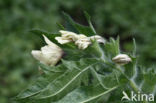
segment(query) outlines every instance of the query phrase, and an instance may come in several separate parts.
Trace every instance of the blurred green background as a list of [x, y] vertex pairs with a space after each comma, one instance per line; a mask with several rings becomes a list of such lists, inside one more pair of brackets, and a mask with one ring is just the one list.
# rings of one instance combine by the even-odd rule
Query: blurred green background
[[140, 61], [138, 62], [146, 66], [155, 65], [156, 61], [156, 5], [156, 0], [0, 0], [0, 103], [12, 103], [10, 99], [18, 93], [24, 88], [35, 78], [38, 73], [37, 66], [37, 62], [32, 57], [30, 53], [32, 49], [39, 49], [42, 44], [40, 38], [34, 35], [31, 35], [28, 31], [33, 28], [39, 28], [51, 32], [58, 32], [57, 22], [64, 24], [64, 20], [61, 12], [64, 11], [71, 15], [74, 19], [76, 21], [84, 25], [88, 25], [82, 12], [85, 10], [91, 15], [93, 23], [99, 35], [101, 35], [106, 38], [120, 36], [121, 42], [121, 46], [123, 51], [131, 51], [133, 47], [132, 46], [132, 38], [135, 38], [137, 43], [137, 50]]

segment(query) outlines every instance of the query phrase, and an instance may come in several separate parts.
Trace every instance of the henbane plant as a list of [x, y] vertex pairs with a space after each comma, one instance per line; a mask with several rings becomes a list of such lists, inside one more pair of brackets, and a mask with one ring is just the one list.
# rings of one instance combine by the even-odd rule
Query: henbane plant
[[[38, 77], [29, 87], [24, 90], [15, 98], [17, 102], [22, 103], [120, 103], [125, 101], [121, 101], [123, 95], [123, 91], [129, 94], [133, 91], [136, 93], [153, 94], [155, 97], [156, 89], [156, 70], [153, 68], [145, 68], [137, 64], [136, 47], [134, 39], [134, 50], [130, 51], [130, 53], [123, 53], [120, 49], [119, 36], [116, 40], [112, 38], [108, 40], [98, 35], [95, 30], [90, 20], [90, 16], [86, 13], [84, 13], [90, 26], [84, 26], [74, 22], [68, 15], [64, 13], [64, 16], [67, 22], [67, 27], [63, 27], [63, 26], [59, 24], [61, 31], [57, 34], [49, 33], [41, 30], [35, 29], [31, 30], [31, 32], [40, 36], [44, 35], [44, 39], [47, 45], [43, 47], [39, 50], [32, 51], [32, 55], [38, 60], [40, 61], [39, 67], [42, 72]], [[149, 103], [150, 101], [143, 100], [139, 103]], [[125, 103], [132, 103], [139, 102], [130, 100]]]

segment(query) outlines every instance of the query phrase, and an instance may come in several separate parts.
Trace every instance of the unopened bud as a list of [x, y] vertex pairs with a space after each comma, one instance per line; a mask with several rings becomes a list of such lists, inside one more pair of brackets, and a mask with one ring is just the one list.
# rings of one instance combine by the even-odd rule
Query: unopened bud
[[120, 54], [116, 56], [112, 59], [113, 61], [114, 62], [121, 65], [124, 65], [132, 61], [130, 57], [128, 55], [124, 54]]

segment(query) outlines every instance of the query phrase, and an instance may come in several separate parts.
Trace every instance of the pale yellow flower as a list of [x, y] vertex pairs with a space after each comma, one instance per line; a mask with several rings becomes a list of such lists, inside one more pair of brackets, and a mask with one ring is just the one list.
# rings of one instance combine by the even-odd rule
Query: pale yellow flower
[[101, 36], [97, 35], [89, 37], [88, 37], [83, 34], [78, 34], [71, 32], [63, 30], [58, 31], [61, 33], [61, 37], [55, 37], [56, 40], [61, 44], [65, 44], [70, 42], [74, 42], [75, 44], [76, 45], [77, 45], [79, 49], [85, 49], [91, 44], [91, 40], [95, 40], [93, 39], [97, 40], [98, 43], [105, 43], [105, 41]]
[[70, 39], [65, 38], [61, 37], [55, 37], [56, 40], [61, 44], [65, 44], [71, 42], [73, 41]]
[[52, 66], [56, 65], [57, 62], [61, 59], [63, 52], [61, 48], [52, 42], [45, 36], [43, 34], [44, 39], [47, 44], [47, 45], [41, 48], [41, 50], [32, 50], [31, 54], [32, 54], [34, 58], [40, 61], [41, 63]]
[[78, 35], [75, 33], [67, 31], [62, 30], [58, 31], [61, 33], [61, 37], [55, 37], [56, 40], [61, 44], [65, 44], [70, 42], [75, 41], [78, 39]]
[[90, 38], [91, 40], [95, 40], [99, 43], [105, 43], [106, 42], [105, 39], [98, 35], [94, 35], [96, 36], [91, 36]]
[[87, 48], [91, 43], [90, 39], [87, 37], [85, 38], [79, 38], [76, 42], [75, 40], [75, 44], [79, 47], [78, 48], [83, 50]]

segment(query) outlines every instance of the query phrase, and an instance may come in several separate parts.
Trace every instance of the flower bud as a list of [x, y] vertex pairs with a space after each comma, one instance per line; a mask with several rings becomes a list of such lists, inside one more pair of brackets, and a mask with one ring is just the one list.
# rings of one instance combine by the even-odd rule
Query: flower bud
[[67, 31], [62, 30], [58, 31], [61, 33], [61, 37], [55, 37], [56, 40], [61, 44], [65, 44], [70, 42], [75, 41], [78, 39], [78, 35], [75, 33]]
[[90, 38], [91, 40], [95, 40], [99, 43], [105, 43], [106, 42], [105, 39], [98, 35], [94, 35], [96, 36], [91, 36]]
[[71, 42], [72, 40], [66, 38], [60, 37], [55, 37], [56, 40], [61, 44], [65, 44]]
[[83, 50], [87, 48], [91, 43], [89, 38], [86, 36], [82, 34], [80, 34], [78, 40], [75, 41], [75, 43], [78, 47], [78, 48]]
[[70, 42], [74, 42], [78, 47], [80, 49], [85, 49], [91, 44], [91, 40], [95, 40], [93, 39], [97, 40], [98, 43], [105, 43], [105, 41], [101, 36], [97, 35], [89, 37], [88, 37], [83, 34], [78, 34], [71, 32], [62, 30], [58, 31], [61, 33], [61, 37], [55, 37], [56, 40], [61, 44], [65, 44]]
[[124, 54], [120, 54], [116, 56], [112, 59], [113, 61], [114, 62], [118, 64], [123, 65], [128, 63], [132, 61], [130, 57], [128, 55]]
[[47, 45], [41, 48], [41, 50], [32, 50], [31, 54], [32, 54], [34, 58], [40, 61], [41, 63], [52, 66], [56, 65], [57, 62], [61, 59], [63, 52], [61, 48], [52, 42], [45, 36], [43, 34], [44, 39], [47, 44]]
[[59, 32], [61, 33], [62, 37], [68, 39], [72, 41], [76, 41], [78, 39], [78, 35], [76, 33], [68, 31], [60, 30]]

